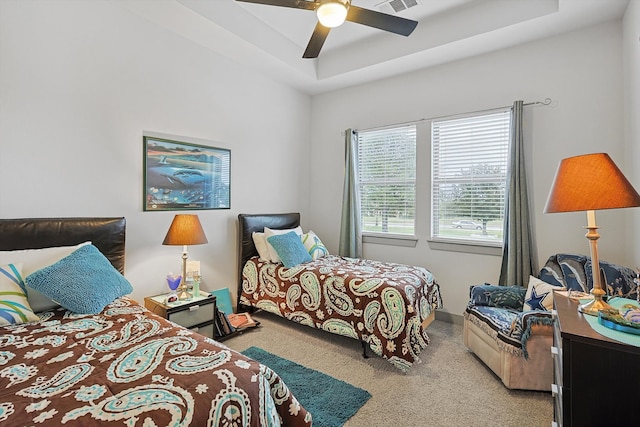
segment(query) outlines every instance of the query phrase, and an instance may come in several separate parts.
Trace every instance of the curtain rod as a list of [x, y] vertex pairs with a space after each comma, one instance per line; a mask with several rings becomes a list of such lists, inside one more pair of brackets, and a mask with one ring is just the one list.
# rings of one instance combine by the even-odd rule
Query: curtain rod
[[[478, 110], [454, 115], [442, 116], [430, 118], [426, 118], [410, 121], [392, 124], [376, 127], [364, 129], [359, 129], [362, 131], [370, 131], [384, 129], [390, 127], [400, 126], [412, 124], [417, 124], [422, 122], [435, 120], [446, 117], [449, 118], [461, 116], [478, 113], [502, 110], [507, 108], [511, 108], [513, 106], [506, 106], [502, 107], [498, 107], [489, 109]], [[547, 106], [551, 104], [552, 100], [551, 98], [546, 98], [542, 101], [536, 101], [525, 103], [523, 103], [523, 106], [533, 106], [538, 105]], [[344, 130], [340, 133], [344, 136]]]

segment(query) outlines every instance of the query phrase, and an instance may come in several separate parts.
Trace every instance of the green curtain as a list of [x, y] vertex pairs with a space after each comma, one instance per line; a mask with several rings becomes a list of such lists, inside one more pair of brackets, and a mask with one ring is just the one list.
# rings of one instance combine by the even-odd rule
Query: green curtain
[[358, 168], [357, 131], [348, 128], [345, 132], [345, 169], [341, 223], [339, 246], [339, 255], [348, 257], [359, 258], [362, 256], [362, 238], [361, 227], [360, 200], [358, 184]]
[[525, 163], [522, 122], [523, 110], [523, 101], [516, 101], [512, 107], [511, 136], [509, 151], [508, 172], [505, 204], [503, 253], [499, 285], [504, 286], [515, 285], [527, 287], [530, 275], [536, 275], [536, 253], [531, 228], [531, 220], [528, 197]]

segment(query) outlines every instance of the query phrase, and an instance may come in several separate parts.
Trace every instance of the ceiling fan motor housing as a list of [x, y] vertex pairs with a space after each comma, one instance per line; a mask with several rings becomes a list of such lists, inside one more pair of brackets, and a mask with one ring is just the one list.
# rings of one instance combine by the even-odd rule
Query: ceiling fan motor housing
[[343, 24], [347, 15], [347, 12], [350, 5], [350, 0], [320, 0], [320, 4], [316, 10], [316, 12], [319, 22], [327, 28], [334, 28]]

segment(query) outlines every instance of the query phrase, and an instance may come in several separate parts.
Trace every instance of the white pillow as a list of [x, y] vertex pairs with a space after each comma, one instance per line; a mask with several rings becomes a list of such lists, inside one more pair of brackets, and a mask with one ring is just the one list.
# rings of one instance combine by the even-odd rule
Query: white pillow
[[310, 230], [301, 237], [304, 246], [309, 253], [313, 260], [320, 258], [329, 254], [327, 249], [317, 235], [311, 230]]
[[259, 258], [266, 261], [270, 261], [270, 253], [267, 244], [266, 238], [264, 233], [258, 232], [252, 232], [252, 236], [254, 244], [259, 255]]
[[[22, 263], [22, 273], [23, 277], [27, 277], [32, 273], [57, 262], [63, 258], [69, 255], [80, 247], [92, 243], [90, 242], [85, 242], [74, 246], [67, 246], [36, 249], [31, 249], [8, 251], [0, 251], [0, 264], [13, 264]], [[32, 310], [36, 313], [53, 309], [60, 306], [41, 293], [27, 286], [27, 298]]]
[[[264, 234], [265, 240], [272, 236], [277, 235], [285, 234], [292, 231], [299, 235], [297, 236], [302, 236], [303, 232], [301, 227], [299, 225], [297, 228], [291, 229], [277, 230], [271, 229], [267, 227], [264, 228]], [[267, 241], [267, 245], [270, 256], [270, 260], [275, 263], [282, 262], [274, 247]]]
[[551, 311], [553, 307], [553, 290], [560, 291], [566, 290], [566, 287], [555, 286], [541, 280], [533, 276], [530, 276], [529, 282], [523, 306], [523, 311], [535, 310], [535, 309], [547, 311]]

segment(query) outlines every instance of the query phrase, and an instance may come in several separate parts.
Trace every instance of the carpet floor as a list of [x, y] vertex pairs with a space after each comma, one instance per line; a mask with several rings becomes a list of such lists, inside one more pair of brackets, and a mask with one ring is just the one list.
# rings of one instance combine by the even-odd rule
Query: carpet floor
[[357, 412], [360, 407], [372, 396], [366, 391], [318, 371], [306, 367], [268, 352], [258, 347], [250, 347], [241, 353], [256, 360], [269, 367], [279, 375], [305, 409], [313, 415], [313, 427], [340, 427]]
[[549, 426], [553, 418], [553, 401], [550, 393], [508, 390], [494, 374], [472, 353], [467, 350], [462, 341], [462, 326], [435, 320], [427, 330], [432, 342], [421, 354], [422, 361], [405, 374], [399, 371], [386, 361], [374, 355], [367, 359], [363, 359], [361, 346], [358, 341], [295, 324], [268, 313], [261, 312], [254, 315], [262, 325], [225, 341], [230, 348], [239, 351], [255, 346], [368, 391], [373, 396], [343, 425], [347, 427], [419, 426]]

